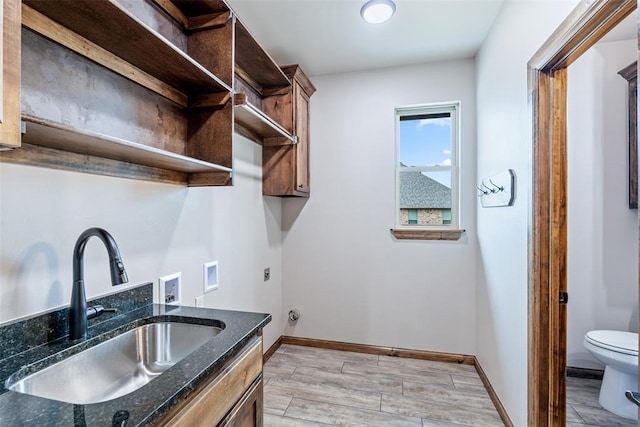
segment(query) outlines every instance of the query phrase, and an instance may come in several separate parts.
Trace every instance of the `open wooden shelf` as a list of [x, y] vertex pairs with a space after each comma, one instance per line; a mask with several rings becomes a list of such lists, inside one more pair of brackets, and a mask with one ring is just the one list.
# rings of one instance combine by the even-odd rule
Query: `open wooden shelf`
[[229, 168], [153, 147], [142, 144], [89, 131], [29, 116], [23, 115], [23, 119], [26, 123], [26, 132], [23, 136], [23, 143], [45, 147], [63, 151], [103, 158], [171, 171], [185, 173], [199, 173], [222, 172], [229, 174], [233, 171]]
[[269, 95], [274, 91], [291, 86], [291, 82], [282, 70], [260, 45], [241, 22], [236, 17], [235, 30], [235, 72], [249, 84], [257, 92], [263, 96]]
[[[214, 17], [194, 21], [200, 30], [187, 36], [186, 53], [161, 35], [163, 22], [143, 22], [115, 0], [24, 0], [22, 7], [22, 25], [41, 38], [45, 38], [177, 104], [180, 109], [160, 101], [154, 108], [169, 113], [167, 120], [159, 120], [151, 130], [164, 144], [159, 145], [149, 141], [134, 141], [85, 129], [81, 120], [64, 125], [58, 114], [47, 114], [37, 109], [23, 115], [26, 125], [22, 148], [0, 155], [3, 161], [82, 172], [195, 186], [232, 185], [233, 106], [231, 102], [233, 75], [232, 43], [233, 37], [233, 19], [230, 9], [222, 10]], [[98, 87], [96, 94], [102, 99], [98, 111], [110, 119], [109, 112], [119, 110], [118, 87], [113, 89], [114, 97], [104, 94], [108, 88]], [[73, 82], [59, 79], [51, 92], [66, 90], [81, 105], [91, 92], [77, 91]], [[148, 112], [154, 105], [147, 93], [136, 92]], [[143, 114], [132, 114], [130, 125], [134, 128], [148, 118]], [[171, 134], [172, 127], [179, 123], [186, 131]], [[48, 88], [39, 87], [40, 93], [49, 97]], [[43, 49], [35, 42], [30, 48]], [[161, 139], [169, 133], [170, 141]], [[55, 55], [62, 55], [56, 46]]]
[[[302, 165], [307, 162], [308, 130], [308, 96], [298, 74], [279, 67], [260, 45], [224, 0], [147, 0], [155, 4], [122, 2], [118, 0], [22, 0], [22, 26], [28, 30], [23, 42], [32, 73], [23, 73], [23, 97], [23, 114], [26, 130], [21, 148], [0, 153], [0, 161], [89, 173], [195, 186], [232, 185], [233, 135], [235, 131], [263, 145], [265, 151], [286, 151], [295, 155], [279, 163], [301, 163], [296, 176], [308, 175]], [[271, 173], [272, 180], [286, 180], [285, 186], [296, 185], [295, 191], [268, 191], [263, 194], [284, 195], [308, 194], [308, 179], [294, 183], [287, 171]], [[82, 82], [100, 78], [115, 84], [89, 86], [81, 91], [75, 77], [76, 69]], [[40, 72], [52, 65], [59, 73], [53, 86], [41, 83], [51, 80]], [[56, 64], [72, 60], [72, 72]], [[267, 169], [272, 170], [281, 156], [274, 155]], [[127, 125], [111, 135], [112, 126]], [[101, 128], [91, 127], [94, 122], [101, 122]], [[85, 115], [94, 121], [82, 120]]]
[[233, 90], [215, 75], [134, 16], [122, 6], [111, 0], [24, 0], [24, 4], [108, 51], [151, 76], [188, 95], [218, 92], [229, 92]]
[[[272, 92], [290, 86], [291, 82], [276, 63], [258, 43], [234, 12], [235, 20], [234, 24], [235, 38], [235, 72], [248, 83], [262, 96], [268, 95]], [[216, 25], [220, 22], [221, 15], [230, 10], [227, 4], [222, 0], [195, 1], [191, 0], [153, 0], [157, 5], [182, 26], [187, 33]]]
[[188, 18], [192, 18], [209, 14], [213, 14], [231, 10], [224, 0], [201, 0], [197, 1], [191, 0], [154, 0], [157, 4], [167, 3], [171, 3], [183, 13]]
[[250, 137], [257, 142], [266, 145], [292, 145], [297, 143], [297, 137], [293, 135], [256, 107], [248, 102], [245, 94], [234, 94], [234, 120], [236, 124], [248, 131], [250, 135], [244, 135]]
[[196, 26], [194, 24], [202, 22], [202, 18], [207, 16], [212, 17], [217, 14], [230, 11], [229, 6], [222, 0], [207, 0], [203, 1], [183, 0], [153, 0], [156, 4], [175, 20], [182, 25], [185, 30], [189, 30]]

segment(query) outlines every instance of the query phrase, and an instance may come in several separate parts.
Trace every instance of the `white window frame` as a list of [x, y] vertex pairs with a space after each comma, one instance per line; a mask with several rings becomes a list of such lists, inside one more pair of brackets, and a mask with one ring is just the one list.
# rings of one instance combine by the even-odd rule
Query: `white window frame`
[[[395, 109], [395, 169], [396, 173], [395, 204], [395, 228], [405, 230], [456, 230], [460, 228], [460, 194], [459, 190], [460, 162], [459, 154], [460, 138], [460, 102], [455, 100], [450, 102], [434, 103], [397, 107]], [[400, 223], [400, 175], [401, 171], [428, 172], [451, 171], [451, 224], [429, 225], [405, 225]], [[437, 114], [439, 113], [451, 113], [451, 166], [400, 167], [400, 117], [429, 114]]]

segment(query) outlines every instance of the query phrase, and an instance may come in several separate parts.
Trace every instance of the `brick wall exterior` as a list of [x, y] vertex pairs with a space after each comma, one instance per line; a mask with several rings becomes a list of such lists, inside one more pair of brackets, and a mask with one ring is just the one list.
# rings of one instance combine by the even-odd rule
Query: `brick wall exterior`
[[[443, 221], [443, 215], [441, 209], [418, 209], [417, 219], [418, 221], [417, 225], [442, 225]], [[408, 209], [400, 209], [400, 225], [408, 225]]]

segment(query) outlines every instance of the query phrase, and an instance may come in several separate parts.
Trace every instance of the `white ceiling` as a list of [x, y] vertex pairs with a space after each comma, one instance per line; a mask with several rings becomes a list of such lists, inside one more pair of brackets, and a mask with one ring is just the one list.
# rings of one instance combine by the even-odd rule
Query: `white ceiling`
[[389, 67], [452, 59], [473, 57], [485, 38], [504, 0], [396, 0], [397, 10], [391, 20], [382, 24], [367, 24], [360, 18], [360, 9], [365, 0], [227, 0], [263, 48], [281, 65], [299, 63], [308, 75], [319, 75]]

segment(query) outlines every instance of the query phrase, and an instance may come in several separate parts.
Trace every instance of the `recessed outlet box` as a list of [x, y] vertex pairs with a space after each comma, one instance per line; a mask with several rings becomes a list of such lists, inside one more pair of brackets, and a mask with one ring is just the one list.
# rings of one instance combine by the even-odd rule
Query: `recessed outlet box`
[[218, 278], [218, 260], [203, 264], [203, 288], [204, 294], [218, 289], [219, 285]]
[[176, 273], [159, 278], [159, 291], [160, 299], [161, 303], [173, 305], [180, 305], [181, 289], [181, 272]]
[[270, 280], [270, 268], [265, 268], [264, 271], [264, 280], [265, 282], [269, 280]]

